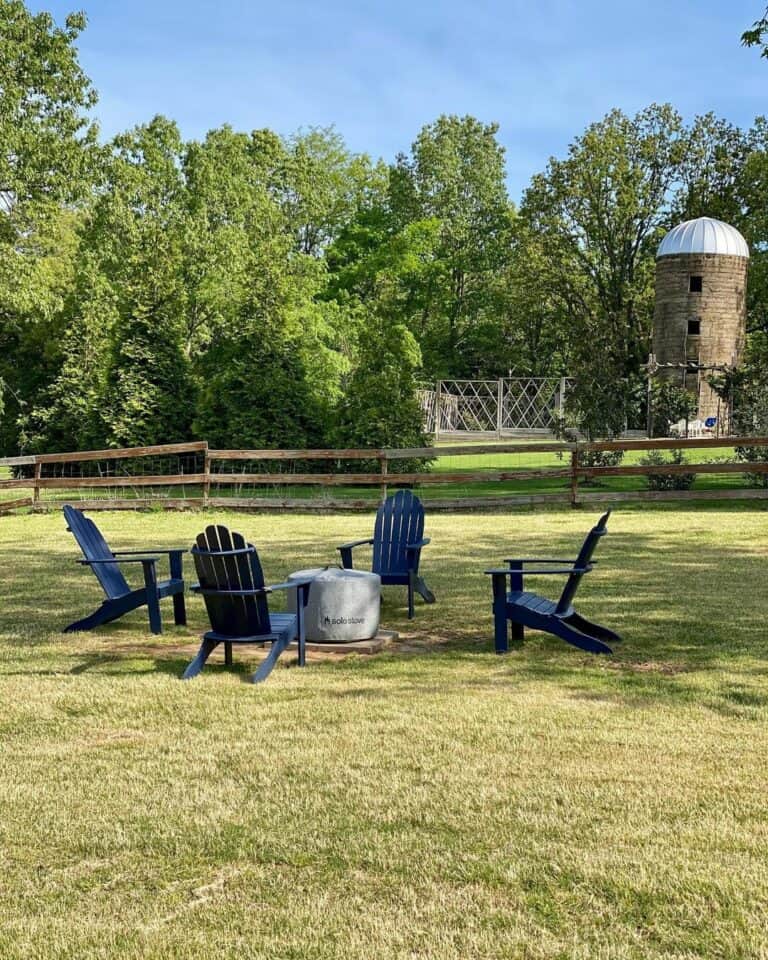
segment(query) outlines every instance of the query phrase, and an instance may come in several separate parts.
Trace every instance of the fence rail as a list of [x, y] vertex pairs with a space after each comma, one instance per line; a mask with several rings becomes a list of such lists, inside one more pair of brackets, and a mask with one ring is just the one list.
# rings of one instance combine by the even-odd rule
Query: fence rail
[[[0, 458], [0, 470], [9, 475], [0, 478], [0, 514], [27, 507], [40, 512], [61, 505], [65, 495], [89, 509], [134, 509], [157, 506], [173, 509], [220, 507], [239, 509], [363, 510], [373, 509], [392, 487], [418, 487], [432, 509], [455, 509], [553, 503], [585, 503], [622, 500], [665, 500], [762, 499], [768, 497], [768, 437], [710, 437], [582, 442], [485, 443], [402, 449], [232, 450], [210, 449], [205, 441], [129, 448]], [[630, 478], [666, 477], [672, 480], [688, 474], [714, 485], [706, 489], [630, 489], [621, 486]], [[668, 450], [703, 452], [689, 462], [654, 464], [639, 462], [636, 453]], [[706, 460], [707, 451], [764, 447], [766, 460]], [[621, 452], [625, 457], [621, 463], [595, 463], [593, 454]], [[23, 491], [28, 495], [5, 498], [5, 491]]]

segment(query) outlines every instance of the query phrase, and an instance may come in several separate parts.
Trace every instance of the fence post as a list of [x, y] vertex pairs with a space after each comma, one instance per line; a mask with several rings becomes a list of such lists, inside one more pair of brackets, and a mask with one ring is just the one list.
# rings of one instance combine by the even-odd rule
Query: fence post
[[388, 459], [386, 453], [382, 453], [380, 457], [380, 462], [382, 479], [381, 488], [381, 499], [382, 503], [386, 501], [388, 493], [387, 479], [388, 471]]
[[567, 378], [563, 376], [560, 379], [560, 386], [558, 400], [558, 412], [557, 410], [558, 420], [562, 423], [565, 416], [565, 399]]
[[40, 495], [40, 488], [39, 484], [41, 477], [41, 464], [35, 456], [34, 486], [33, 491], [33, 509], [39, 505]]
[[210, 466], [211, 462], [209, 454], [209, 450], [207, 442], [204, 451], [204, 470], [203, 493], [203, 508], [207, 509], [209, 505], [210, 491], [210, 479], [211, 475]]
[[571, 455], [571, 507], [578, 507], [578, 480], [579, 460], [578, 447], [574, 446]]
[[436, 385], [435, 404], [435, 421], [434, 426], [435, 442], [439, 442], [440, 436], [441, 400], [442, 386], [442, 380], [438, 380]]
[[501, 440], [502, 436], [503, 410], [503, 397], [504, 383], [503, 378], [499, 378], [497, 390], [497, 410], [496, 427], [497, 439]]

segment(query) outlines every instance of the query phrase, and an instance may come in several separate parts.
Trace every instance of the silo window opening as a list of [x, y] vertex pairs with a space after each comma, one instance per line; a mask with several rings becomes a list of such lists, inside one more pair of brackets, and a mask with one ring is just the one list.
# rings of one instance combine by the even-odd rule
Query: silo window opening
[[698, 275], [691, 275], [689, 278], [689, 292], [694, 293], [701, 293], [703, 288], [702, 283], [702, 276]]
[[695, 319], [688, 319], [688, 336], [699, 336], [701, 332], [701, 322], [699, 318]]

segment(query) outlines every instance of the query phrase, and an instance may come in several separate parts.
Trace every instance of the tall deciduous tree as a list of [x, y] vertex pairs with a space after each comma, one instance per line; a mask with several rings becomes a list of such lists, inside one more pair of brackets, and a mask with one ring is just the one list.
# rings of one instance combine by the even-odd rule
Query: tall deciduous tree
[[389, 172], [387, 192], [371, 191], [355, 216], [327, 252], [332, 275], [330, 286], [336, 297], [347, 293], [359, 298], [372, 313], [380, 312], [376, 300], [382, 287], [377, 280], [384, 274], [396, 285], [401, 320], [405, 322], [422, 347], [426, 377], [484, 373], [488, 363], [495, 364], [502, 345], [502, 319], [497, 276], [509, 259], [513, 211], [506, 192], [503, 149], [496, 139], [497, 125], [483, 123], [471, 117], [444, 116], [421, 130], [408, 156], [400, 156]]
[[43, 386], [58, 358], [58, 318], [73, 276], [75, 205], [88, 196], [98, 156], [95, 127], [87, 115], [97, 96], [79, 64], [75, 41], [86, 24], [83, 14], [72, 14], [58, 27], [48, 13], [32, 14], [21, 0], [0, 0], [0, 247], [0, 379], [8, 382], [7, 417], [0, 426], [0, 445], [16, 447], [15, 418], [19, 411], [18, 401]]
[[413, 320], [413, 328], [422, 343], [427, 369], [437, 375], [474, 373], [472, 356], [477, 353], [472, 339], [484, 322], [499, 320], [492, 293], [494, 276], [508, 261], [512, 212], [505, 185], [504, 151], [497, 139], [498, 124], [485, 124], [472, 117], [443, 116], [423, 129], [412, 146], [411, 157], [400, 157], [393, 178], [393, 211], [396, 219], [433, 221], [439, 225], [434, 257], [437, 269], [431, 272], [427, 288], [420, 293], [421, 311]]
[[672, 207], [672, 218], [675, 222], [702, 216], [714, 217], [738, 226], [743, 219], [742, 190], [745, 164], [751, 149], [749, 135], [728, 121], [709, 113], [695, 119], [686, 136], [686, 148], [680, 164], [679, 175], [680, 181]]
[[573, 399], [584, 426], [592, 432], [617, 431], [623, 427], [632, 396], [633, 382], [648, 354], [653, 297], [653, 255], [663, 227], [668, 223], [670, 193], [679, 181], [681, 164], [686, 150], [686, 134], [680, 116], [669, 105], [650, 107], [631, 118], [616, 110], [575, 140], [565, 160], [551, 160], [545, 173], [534, 177], [520, 212], [540, 241], [543, 254], [557, 268], [550, 271], [551, 293], [558, 298], [569, 320], [563, 335], [570, 343], [578, 387]]

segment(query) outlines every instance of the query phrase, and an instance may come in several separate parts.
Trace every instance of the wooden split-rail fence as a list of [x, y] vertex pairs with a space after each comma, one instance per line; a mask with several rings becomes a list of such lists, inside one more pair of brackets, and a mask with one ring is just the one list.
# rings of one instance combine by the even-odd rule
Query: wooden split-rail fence
[[[0, 459], [0, 514], [27, 507], [37, 511], [58, 508], [67, 498], [87, 509], [200, 508], [331, 510], [371, 510], [394, 487], [414, 487], [425, 491], [430, 509], [458, 510], [470, 508], [534, 504], [629, 500], [711, 500], [768, 498], [768, 489], [743, 483], [703, 490], [608, 489], [598, 486], [608, 478], [682, 474], [757, 475], [768, 474], [768, 449], [765, 461], [724, 460], [652, 465], [632, 462], [615, 465], [592, 465], [587, 455], [597, 452], [731, 449], [738, 447], [767, 448], [768, 437], [707, 437], [583, 442], [507, 443], [458, 445], [407, 449], [233, 450], [210, 449], [206, 441], [140, 447], [21, 456]], [[429, 468], [446, 457], [472, 459], [472, 469]], [[514, 455], [529, 463], [538, 455], [557, 455], [554, 465], [530, 466], [514, 464]], [[510, 455], [511, 467], [482, 466], [483, 459]], [[296, 496], [298, 488], [314, 487], [319, 496]], [[397, 463], [405, 461], [421, 469], [398, 470]], [[166, 467], [184, 462], [186, 469], [173, 472]], [[507, 481], [519, 482], [514, 491], [502, 486]], [[555, 480], [554, 489], [535, 490]], [[339, 488], [351, 488], [347, 496], [338, 495]], [[221, 495], [221, 487], [234, 491], [234, 495]], [[248, 496], [242, 493], [259, 487], [265, 488]], [[429, 488], [440, 490], [438, 496], [429, 496]], [[461, 488], [472, 486], [471, 496]]]

